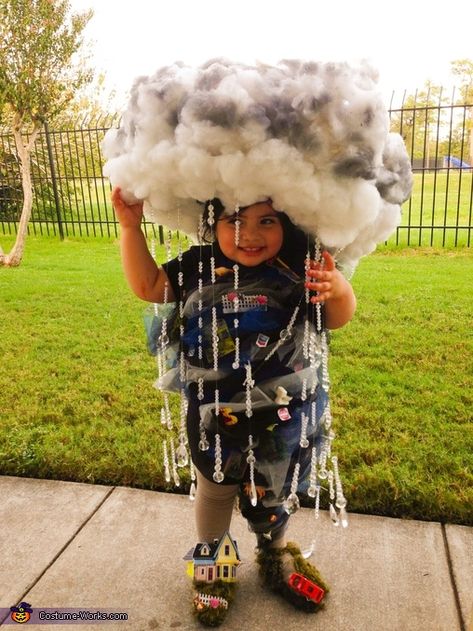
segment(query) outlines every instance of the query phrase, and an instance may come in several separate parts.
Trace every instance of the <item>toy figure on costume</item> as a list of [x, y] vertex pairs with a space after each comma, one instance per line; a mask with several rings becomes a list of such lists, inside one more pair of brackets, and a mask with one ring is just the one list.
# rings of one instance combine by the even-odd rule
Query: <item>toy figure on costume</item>
[[[177, 391], [182, 396], [178, 448], [170, 442], [174, 478], [178, 480], [177, 467], [187, 464], [189, 449], [197, 477], [196, 517], [199, 540], [210, 545], [228, 533], [235, 496], [239, 496], [242, 512], [257, 537], [259, 566], [265, 584], [305, 611], [317, 611], [326, 586], [317, 571], [285, 537], [288, 518], [299, 506], [297, 492], [303, 490], [314, 499], [317, 514], [320, 493], [327, 491], [333, 523], [346, 525], [345, 499], [332, 446], [334, 436], [329, 402], [328, 329], [343, 327], [352, 317], [356, 303], [352, 288], [340, 270], [353, 269], [359, 257], [388, 235], [399, 220], [399, 205], [411, 190], [410, 171], [402, 140], [387, 131], [387, 115], [374, 89], [375, 75], [370, 68], [351, 69], [347, 65], [285, 62], [276, 67], [250, 67], [217, 60], [194, 70], [178, 63], [134, 84], [130, 105], [119, 130], [110, 131], [103, 145], [108, 159], [106, 171], [115, 186], [112, 197], [121, 228], [122, 259], [128, 282], [139, 298], [157, 304], [150, 328], [150, 345], [156, 350], [159, 376], [158, 385], [164, 392]], [[198, 244], [158, 268], [150, 253], [140, 227], [144, 207], [148, 217], [198, 236]], [[236, 583], [221, 581], [195, 585], [200, 598], [194, 599], [195, 613], [204, 624], [218, 625], [227, 613]], [[172, 427], [166, 393], [163, 420]]]

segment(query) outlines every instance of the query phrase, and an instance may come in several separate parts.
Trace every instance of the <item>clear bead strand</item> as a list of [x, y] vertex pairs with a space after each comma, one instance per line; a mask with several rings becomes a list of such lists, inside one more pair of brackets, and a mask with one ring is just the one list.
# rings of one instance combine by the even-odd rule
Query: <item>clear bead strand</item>
[[186, 445], [187, 444], [186, 425], [186, 417], [187, 411], [185, 391], [181, 389], [180, 396], [180, 420], [179, 441], [179, 445], [176, 452], [177, 458], [177, 463], [178, 467], [186, 467], [189, 461], [188, 453]]
[[170, 470], [169, 463], [169, 459], [166, 440], [164, 440], [163, 443], [163, 465], [164, 469], [165, 481], [169, 483], [171, 480]]
[[215, 414], [217, 418], [220, 412], [219, 389], [217, 388], [215, 388], [214, 394], [215, 398]]
[[315, 445], [313, 448], [312, 446], [311, 463], [310, 474], [308, 491], [307, 492], [308, 496], [313, 498], [316, 497], [317, 487], [317, 451]]
[[[202, 296], [203, 286], [203, 281], [202, 277], [203, 271], [203, 261], [199, 259], [198, 268], [199, 277], [198, 282], [198, 290], [199, 294], [198, 305], [198, 356], [199, 362], [202, 362], [203, 356], [203, 320], [202, 316], [203, 306]], [[199, 425], [199, 429], [200, 439], [198, 445], [199, 451], [207, 451], [209, 448], [209, 443], [207, 439], [205, 427], [201, 419]], [[197, 384], [198, 391], [197, 394], [197, 399], [201, 402], [204, 398], [204, 377], [198, 377]], [[202, 237], [203, 239], [203, 220], [201, 216], [199, 225]]]
[[324, 480], [327, 478], [327, 467], [326, 469], [327, 461], [327, 454], [325, 442], [322, 447], [321, 452], [319, 458], [319, 463], [318, 478]]
[[163, 394], [164, 409], [165, 421], [168, 430], [172, 430], [172, 418], [169, 403], [168, 395], [165, 391]]
[[[306, 361], [309, 358], [310, 340], [310, 328], [309, 313], [310, 295], [310, 291], [306, 286], [305, 291], [306, 315], [304, 322], [304, 327], [302, 347], [303, 356]], [[310, 251], [307, 251], [306, 255], [305, 268], [305, 280], [309, 281], [311, 280], [308, 274], [310, 267]]]
[[[234, 316], [235, 337], [234, 341], [235, 347], [235, 353], [234, 360], [232, 364], [232, 369], [238, 369], [240, 366], [240, 349], [239, 326], [239, 320], [238, 316], [239, 304], [238, 292], [239, 284], [239, 267], [236, 263], [234, 266], [233, 264], [234, 280], [234, 291], [236, 295], [234, 302], [235, 318]], [[237, 235], [239, 239], [239, 222], [237, 222], [238, 226], [235, 232], [235, 242], [237, 245]]]
[[197, 230], [198, 242], [199, 245], [202, 245], [204, 241], [204, 224], [202, 214], [199, 217]]
[[198, 305], [198, 357], [199, 361], [202, 361], [203, 357], [203, 351], [202, 347], [203, 339], [203, 319], [202, 317], [203, 303], [202, 299], [203, 283], [202, 275], [203, 271], [203, 263], [200, 259], [198, 266], [199, 277], [198, 282], [198, 292], [199, 294]]
[[239, 287], [239, 268], [238, 264], [234, 264], [233, 266], [234, 278], [234, 287], [235, 291], [237, 291]]
[[346, 508], [347, 502], [345, 497], [344, 497], [342, 485], [339, 473], [338, 464], [338, 458], [334, 455], [331, 460], [332, 460], [335, 482], [336, 491], [336, 495], [335, 506], [339, 509], [340, 513], [340, 521], [343, 527], [347, 527], [348, 523], [348, 518]]
[[326, 331], [322, 331], [321, 337], [322, 353], [322, 388], [328, 393], [330, 386], [330, 382], [328, 368], [328, 347], [326, 335]]
[[[235, 338], [234, 342], [235, 346], [235, 351], [234, 360], [232, 364], [232, 368], [237, 370], [240, 366], [240, 339], [238, 335]], [[236, 317], [234, 321], [235, 326], [236, 330], [238, 327], [239, 321]]]
[[220, 434], [215, 434], [215, 463], [214, 467], [213, 480], [217, 483], [221, 483], [224, 479], [224, 475], [221, 470], [222, 460], [222, 454], [221, 447]]
[[322, 330], [322, 307], [321, 303], [316, 303], [315, 307], [316, 315], [316, 329], [319, 334]]
[[[156, 245], [155, 240], [153, 237], [151, 240], [150, 248], [150, 252], [153, 259], [156, 263]], [[158, 316], [158, 303], [154, 303], [154, 312], [155, 316]]]
[[202, 420], [200, 420], [199, 424], [199, 428], [200, 440], [198, 446], [199, 450], [202, 451], [206, 451], [208, 450], [210, 446], [206, 436], [205, 427]]
[[307, 317], [304, 321], [304, 328], [302, 348], [304, 360], [309, 358], [310, 342], [310, 323], [308, 318]]
[[[232, 364], [232, 369], [238, 369], [240, 366], [240, 348], [239, 327], [239, 320], [238, 315], [235, 315], [234, 321], [235, 333], [235, 337], [234, 341], [235, 347], [235, 353], [234, 360]], [[234, 264], [233, 268], [234, 274], [234, 291], [236, 295], [236, 298], [234, 302], [234, 309], [236, 314], [238, 314], [239, 306], [238, 292], [239, 282], [239, 268], [238, 264]], [[239, 205], [235, 205], [235, 215], [236, 219], [234, 224], [235, 228], [235, 246], [238, 247], [240, 240], [240, 234]]]
[[252, 370], [251, 365], [249, 362], [245, 365], [246, 377], [243, 385], [245, 386], [245, 405], [246, 403], [245, 413], [247, 418], [251, 418], [253, 414], [252, 406], [251, 393], [255, 383], [252, 377]]
[[307, 378], [304, 378], [302, 382], [301, 396], [301, 400], [304, 401], [306, 401], [307, 397]]
[[314, 256], [314, 260], [317, 262], [321, 260], [322, 249], [320, 240], [317, 236], [315, 239]]
[[211, 276], [211, 280], [212, 284], [215, 284], [216, 280], [215, 263], [215, 257], [211, 255], [210, 262]]
[[168, 262], [170, 261], [172, 257], [171, 242], [171, 232], [170, 230], [166, 232], [164, 242], [165, 240], [164, 246], [165, 244], [166, 258]]
[[198, 380], [198, 391], [197, 396], [198, 400], [202, 401], [204, 397], [204, 381], [203, 377], [199, 377]]
[[279, 348], [290, 336], [298, 313], [300, 308], [299, 305], [297, 305], [286, 328], [280, 331], [280, 338], [273, 348], [270, 353], [265, 356], [265, 361], [269, 360], [272, 356]]
[[254, 478], [254, 467], [256, 460], [253, 449], [253, 438], [250, 433], [249, 437], [249, 448], [248, 455], [246, 461], [249, 465], [250, 487], [250, 502], [254, 508], [257, 504], [258, 498]]
[[315, 427], [317, 423], [317, 419], [316, 412], [317, 410], [316, 401], [313, 401], [311, 404], [310, 420], [312, 428], [313, 427]]
[[190, 472], [191, 482], [189, 494], [189, 500], [194, 501], [196, 496], [196, 482], [195, 484], [196, 479], [195, 468], [193, 464], [192, 460], [190, 460]]
[[301, 430], [300, 443], [299, 443], [301, 448], [307, 448], [310, 444], [308, 439], [307, 436], [307, 429], [309, 418], [305, 413], [302, 413], [301, 418]]
[[320, 484], [317, 484], [316, 489], [315, 504], [314, 511], [314, 515], [315, 519], [319, 519], [320, 501]]
[[218, 334], [217, 309], [216, 306], [212, 306], [212, 341], [213, 363], [213, 367], [214, 371], [218, 371], [218, 345], [219, 341]]
[[334, 475], [332, 470], [328, 471], [329, 492], [329, 496], [330, 500], [329, 505], [329, 514], [332, 521], [335, 526], [339, 526], [339, 519], [335, 508], [333, 502], [335, 498], [334, 479]]
[[[306, 259], [304, 269], [305, 267], [305, 278], [306, 282], [311, 280], [308, 274], [308, 273], [310, 269], [310, 251], [307, 251], [306, 255]], [[305, 288], [305, 301], [307, 305], [309, 304], [310, 300], [310, 290], [307, 288]]]
[[235, 224], [234, 222], [235, 230], [235, 245], [239, 247], [240, 237], [240, 224], [239, 213], [240, 209], [238, 204], [235, 207]]
[[207, 222], [209, 226], [213, 226], [215, 222], [214, 215], [214, 207], [212, 203], [209, 203], [208, 206], [207, 210], [208, 210]]
[[297, 495], [298, 483], [300, 467], [300, 463], [296, 463], [294, 469], [290, 492], [289, 496], [285, 500], [283, 505], [286, 512], [290, 515], [296, 512], [300, 507], [299, 499]]
[[180, 478], [177, 469], [176, 456], [174, 444], [174, 441], [171, 439], [170, 443], [171, 453], [172, 473], [173, 479], [175, 486], [179, 487], [180, 485]]
[[[165, 355], [166, 349], [169, 343], [169, 338], [167, 332], [167, 318], [164, 317], [162, 321], [161, 328], [161, 332], [159, 336], [157, 341], [160, 349], [156, 356], [156, 360], [158, 371], [158, 379], [161, 379], [164, 375], [166, 371]], [[166, 304], [168, 299], [168, 286], [166, 282], [164, 290], [164, 304]], [[154, 307], [155, 315], [158, 316], [158, 305], [155, 303]]]
[[330, 401], [327, 401], [327, 403], [324, 412], [324, 426], [327, 431], [330, 430], [332, 423], [332, 418]]
[[[322, 333], [322, 307], [321, 303], [316, 303], [315, 307], [316, 317], [316, 329], [318, 333]], [[317, 237], [315, 243], [314, 256], [314, 260], [319, 262], [322, 261], [322, 250], [320, 241]]]

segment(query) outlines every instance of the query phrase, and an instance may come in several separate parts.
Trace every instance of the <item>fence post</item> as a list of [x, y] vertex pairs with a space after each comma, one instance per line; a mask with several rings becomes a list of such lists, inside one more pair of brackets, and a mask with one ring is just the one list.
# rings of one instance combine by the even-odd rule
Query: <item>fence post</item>
[[49, 132], [48, 124], [45, 120], [44, 124], [46, 141], [50, 166], [51, 176], [55, 203], [58, 226], [58, 228], [61, 240], [64, 240], [64, 233], [60, 209], [59, 193], [58, 192], [56, 174], [50, 137]]

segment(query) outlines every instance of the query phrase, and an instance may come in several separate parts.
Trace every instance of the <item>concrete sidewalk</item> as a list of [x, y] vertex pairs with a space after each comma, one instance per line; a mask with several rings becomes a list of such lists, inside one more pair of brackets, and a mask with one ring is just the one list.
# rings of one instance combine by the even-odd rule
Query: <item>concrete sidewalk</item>
[[[191, 581], [185, 574], [184, 554], [195, 544], [192, 504], [187, 497], [125, 488], [0, 476], [0, 609], [28, 601], [33, 609], [78, 607], [92, 611], [105, 610], [128, 613], [128, 621], [103, 624], [43, 624], [42, 628], [69, 631], [73, 629], [96, 629], [142, 631], [176, 629], [182, 631], [201, 628], [190, 613]], [[348, 529], [335, 528], [325, 513], [315, 522], [312, 510], [302, 509], [291, 518], [290, 537], [306, 547], [316, 533], [317, 538], [314, 561], [331, 586], [325, 609], [314, 616], [300, 613], [260, 586], [253, 554], [254, 539], [241, 516], [235, 515], [231, 533], [238, 542], [243, 562], [239, 569], [240, 589], [223, 629], [257, 631], [281, 629], [292, 631], [305, 629], [339, 631], [465, 631], [470, 623], [473, 600], [473, 528], [428, 522], [410, 521], [351, 514]], [[0, 617], [0, 626], [6, 628], [15, 623], [5, 609]]]

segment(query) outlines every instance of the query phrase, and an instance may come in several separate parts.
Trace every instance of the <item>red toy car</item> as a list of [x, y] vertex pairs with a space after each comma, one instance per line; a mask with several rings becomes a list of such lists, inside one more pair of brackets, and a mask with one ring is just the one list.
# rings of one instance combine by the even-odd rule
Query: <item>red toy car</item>
[[307, 600], [311, 600], [319, 604], [325, 595], [325, 591], [316, 584], [298, 573], [292, 573], [289, 578], [288, 583], [289, 587], [299, 594], [306, 597]]

